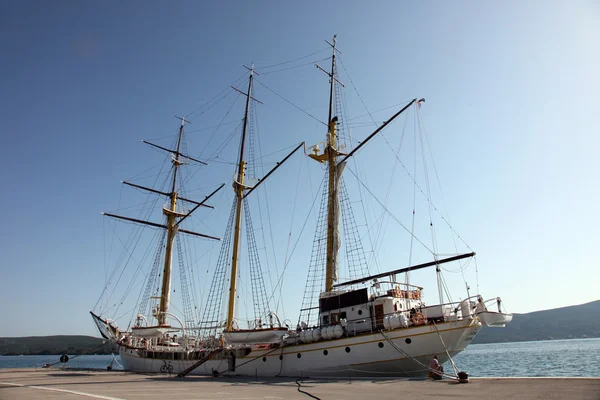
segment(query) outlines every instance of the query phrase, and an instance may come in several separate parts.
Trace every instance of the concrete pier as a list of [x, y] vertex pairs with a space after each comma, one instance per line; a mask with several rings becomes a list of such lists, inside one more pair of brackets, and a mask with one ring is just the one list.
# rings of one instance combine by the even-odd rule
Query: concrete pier
[[21, 399], [27, 400], [40, 399], [57, 399], [152, 400], [156, 399], [207, 400], [311, 399], [297, 388], [319, 399], [363, 400], [398, 399], [440, 399], [444, 397], [467, 399], [491, 399], [600, 400], [600, 378], [471, 378], [470, 383], [460, 384], [450, 380], [437, 381], [417, 379], [359, 379], [320, 380], [305, 379], [298, 385], [294, 378], [276, 378], [218, 377], [194, 377], [178, 378], [173, 376], [101, 371], [37, 369], [0, 369], [0, 400]]

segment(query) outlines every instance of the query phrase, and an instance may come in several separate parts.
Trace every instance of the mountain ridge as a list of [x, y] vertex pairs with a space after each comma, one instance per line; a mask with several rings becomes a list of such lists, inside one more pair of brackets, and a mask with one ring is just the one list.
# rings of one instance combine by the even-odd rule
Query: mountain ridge
[[503, 328], [488, 328], [484, 327], [474, 339], [473, 344], [512, 342], [527, 341], [550, 340], [600, 337], [600, 299], [588, 303], [520, 314], [514, 313], [512, 321]]

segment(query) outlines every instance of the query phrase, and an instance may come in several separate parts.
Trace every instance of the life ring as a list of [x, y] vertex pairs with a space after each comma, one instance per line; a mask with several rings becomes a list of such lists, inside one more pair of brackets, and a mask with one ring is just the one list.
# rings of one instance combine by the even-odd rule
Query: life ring
[[426, 321], [425, 315], [420, 312], [416, 312], [412, 317], [412, 320], [413, 324], [419, 326], [419, 325], [423, 325]]

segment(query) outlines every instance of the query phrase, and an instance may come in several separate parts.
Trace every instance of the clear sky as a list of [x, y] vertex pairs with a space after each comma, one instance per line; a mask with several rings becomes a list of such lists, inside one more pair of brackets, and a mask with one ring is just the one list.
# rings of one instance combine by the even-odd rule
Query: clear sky
[[[427, 99], [422, 111], [454, 227], [478, 254], [480, 288], [488, 297], [501, 295], [510, 312], [526, 312], [598, 300], [600, 275], [596, 255], [600, 233], [599, 137], [600, 129], [600, 5], [599, 1], [413, 2], [388, 1], [212, 2], [105, 1], [4, 1], [0, 3], [0, 110], [2, 153], [0, 213], [2, 221], [0, 299], [2, 306], [0, 336], [63, 334], [96, 334], [87, 313], [95, 304], [103, 285], [105, 227], [100, 211], [118, 208], [121, 189], [118, 181], [135, 176], [161, 160], [139, 140], [173, 135], [178, 125], [171, 115], [192, 111], [245, 73], [240, 64], [268, 65], [290, 60], [327, 48], [325, 41], [337, 34], [344, 64], [369, 110], [378, 110], [419, 96]], [[266, 104], [260, 115], [273, 124], [261, 128], [262, 140], [277, 149], [305, 140], [311, 145], [323, 139], [323, 126], [293, 108], [273, 105], [279, 99], [257, 86], [257, 93]], [[260, 79], [324, 121], [326, 117], [327, 80], [312, 66]], [[190, 151], [199, 155], [203, 137], [190, 135]], [[302, 293], [304, 283], [301, 272], [286, 290]], [[361, 102], [355, 101], [356, 114], [364, 114]], [[286, 305], [286, 310], [297, 308], [297, 298]], [[198, 119], [193, 128], [211, 125]], [[323, 52], [307, 61], [329, 56]], [[229, 199], [220, 208], [229, 211]], [[356, 94], [348, 84], [347, 96]], [[299, 201], [313, 201], [309, 195]]]

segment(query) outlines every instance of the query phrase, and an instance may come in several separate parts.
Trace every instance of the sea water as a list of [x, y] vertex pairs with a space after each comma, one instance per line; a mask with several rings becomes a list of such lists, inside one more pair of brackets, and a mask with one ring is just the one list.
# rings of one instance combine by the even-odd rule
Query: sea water
[[[459, 371], [465, 371], [472, 377], [600, 377], [600, 338], [592, 339], [578, 339], [488, 344], [478, 344], [470, 345], [465, 351], [454, 357], [454, 361]], [[48, 356], [0, 356], [0, 368], [40, 368], [46, 364], [55, 364], [54, 368], [66, 367], [75, 368], [105, 369], [110, 365], [113, 370], [121, 370], [120, 359], [111, 355], [99, 355], [71, 356], [69, 361], [65, 364], [59, 363], [60, 355]], [[444, 366], [446, 372], [452, 372], [452, 367], [448, 361]]]
[[70, 355], [67, 363], [60, 363], [61, 355], [40, 355], [24, 356], [0, 356], [0, 368], [41, 368], [45, 365], [51, 364], [53, 368], [69, 367], [67, 368], [98, 369], [106, 369], [110, 365], [114, 371], [122, 369], [119, 357], [111, 355], [88, 355], [74, 356]]
[[[455, 364], [460, 371], [465, 371], [472, 377], [556, 377], [560, 376], [575, 377], [600, 377], [600, 338], [585, 339], [554, 340], [470, 345], [465, 351], [454, 357]], [[453, 371], [450, 363], [444, 364], [445, 371]]]

